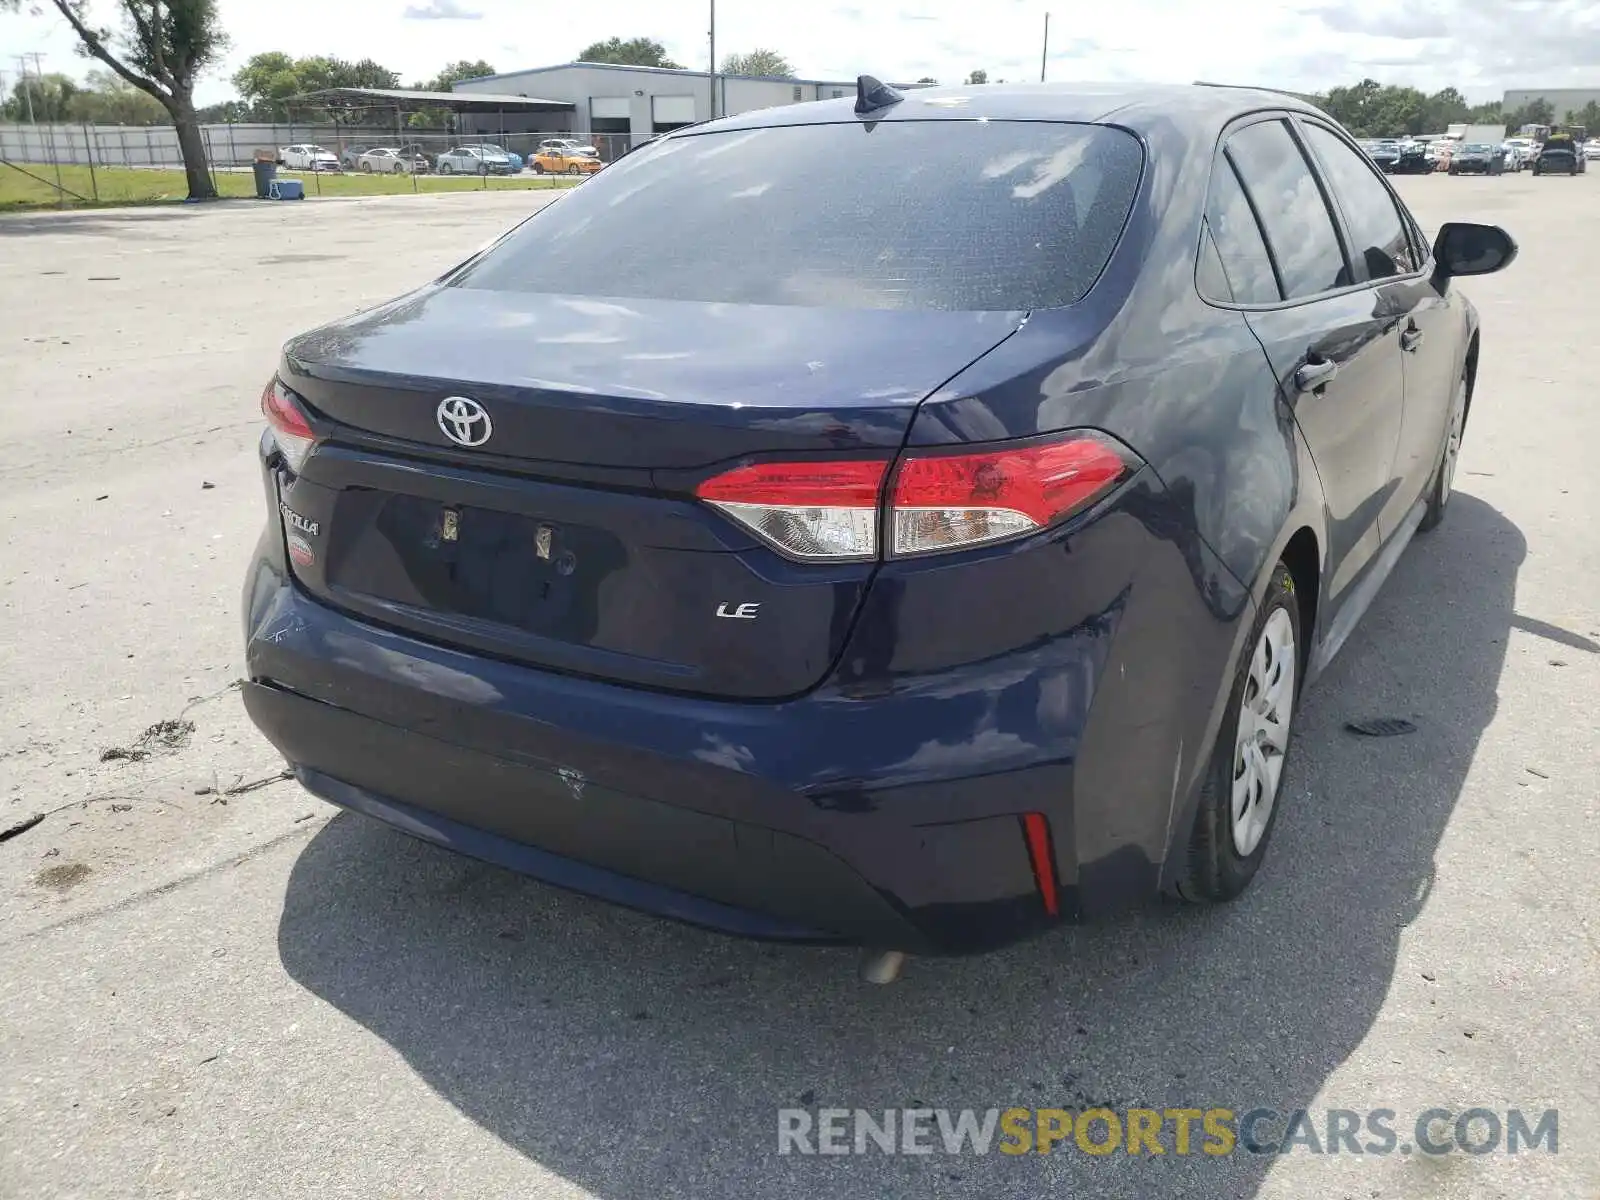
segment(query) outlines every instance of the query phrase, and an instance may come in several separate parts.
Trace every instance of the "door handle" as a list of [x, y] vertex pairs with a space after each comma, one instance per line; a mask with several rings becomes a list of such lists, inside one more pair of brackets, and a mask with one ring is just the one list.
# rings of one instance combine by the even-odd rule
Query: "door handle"
[[1410, 352], [1415, 352], [1422, 343], [1424, 338], [1423, 331], [1412, 323], [1400, 335], [1400, 346], [1403, 351]]
[[1317, 390], [1325, 386], [1337, 375], [1338, 364], [1330, 359], [1313, 362], [1309, 361], [1297, 368], [1294, 377], [1296, 388], [1301, 392]]

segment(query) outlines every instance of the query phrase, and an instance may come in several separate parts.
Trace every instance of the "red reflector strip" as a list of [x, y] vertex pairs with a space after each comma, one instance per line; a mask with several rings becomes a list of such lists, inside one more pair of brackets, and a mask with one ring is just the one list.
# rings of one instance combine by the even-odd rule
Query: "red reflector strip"
[[1022, 815], [1023, 827], [1037, 886], [1048, 915], [1059, 916], [1059, 900], [1048, 823], [1044, 815], [1035, 811]]

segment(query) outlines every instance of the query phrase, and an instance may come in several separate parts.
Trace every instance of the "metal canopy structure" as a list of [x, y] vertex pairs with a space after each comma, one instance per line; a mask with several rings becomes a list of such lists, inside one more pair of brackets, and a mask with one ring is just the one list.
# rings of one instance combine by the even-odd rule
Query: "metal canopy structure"
[[[506, 115], [516, 113], [574, 113], [578, 106], [573, 102], [507, 94], [452, 92], [401, 89], [338, 87], [311, 91], [285, 99], [292, 131], [296, 104], [321, 107], [334, 103], [346, 110], [392, 113], [395, 136], [403, 142], [406, 135], [406, 114], [429, 110], [445, 110], [452, 113], [455, 130], [460, 133], [460, 117], [467, 114], [500, 118], [498, 125], [503, 138]], [[328, 112], [335, 126], [340, 124], [339, 112], [336, 107]], [[491, 126], [493, 121], [479, 121], [474, 125]]]
[[400, 112], [406, 109], [441, 108], [459, 113], [554, 112], [574, 112], [577, 106], [574, 102], [536, 98], [521, 95], [341, 87], [316, 90], [287, 98], [287, 103], [341, 100], [369, 108], [394, 108]]

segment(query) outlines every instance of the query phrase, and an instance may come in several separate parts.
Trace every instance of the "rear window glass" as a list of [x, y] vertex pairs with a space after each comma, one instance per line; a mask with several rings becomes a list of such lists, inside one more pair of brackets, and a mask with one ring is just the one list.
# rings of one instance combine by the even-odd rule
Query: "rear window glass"
[[467, 287], [608, 297], [876, 309], [1011, 310], [1058, 307], [1079, 301], [1107, 264], [1136, 193], [1144, 152], [1134, 136], [1110, 127], [1061, 123], [941, 120], [791, 126], [679, 136], [628, 155], [526, 222], [455, 281]]

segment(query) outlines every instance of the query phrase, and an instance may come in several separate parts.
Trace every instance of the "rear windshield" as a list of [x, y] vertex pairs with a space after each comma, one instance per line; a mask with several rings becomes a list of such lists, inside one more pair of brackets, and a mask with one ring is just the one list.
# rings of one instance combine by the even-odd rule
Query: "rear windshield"
[[679, 136], [629, 154], [524, 224], [454, 281], [466, 287], [623, 298], [879, 309], [1020, 310], [1068, 305], [1082, 298], [1105, 267], [1133, 203], [1144, 158], [1140, 142], [1123, 130], [1086, 124], [939, 120], [790, 126]]

